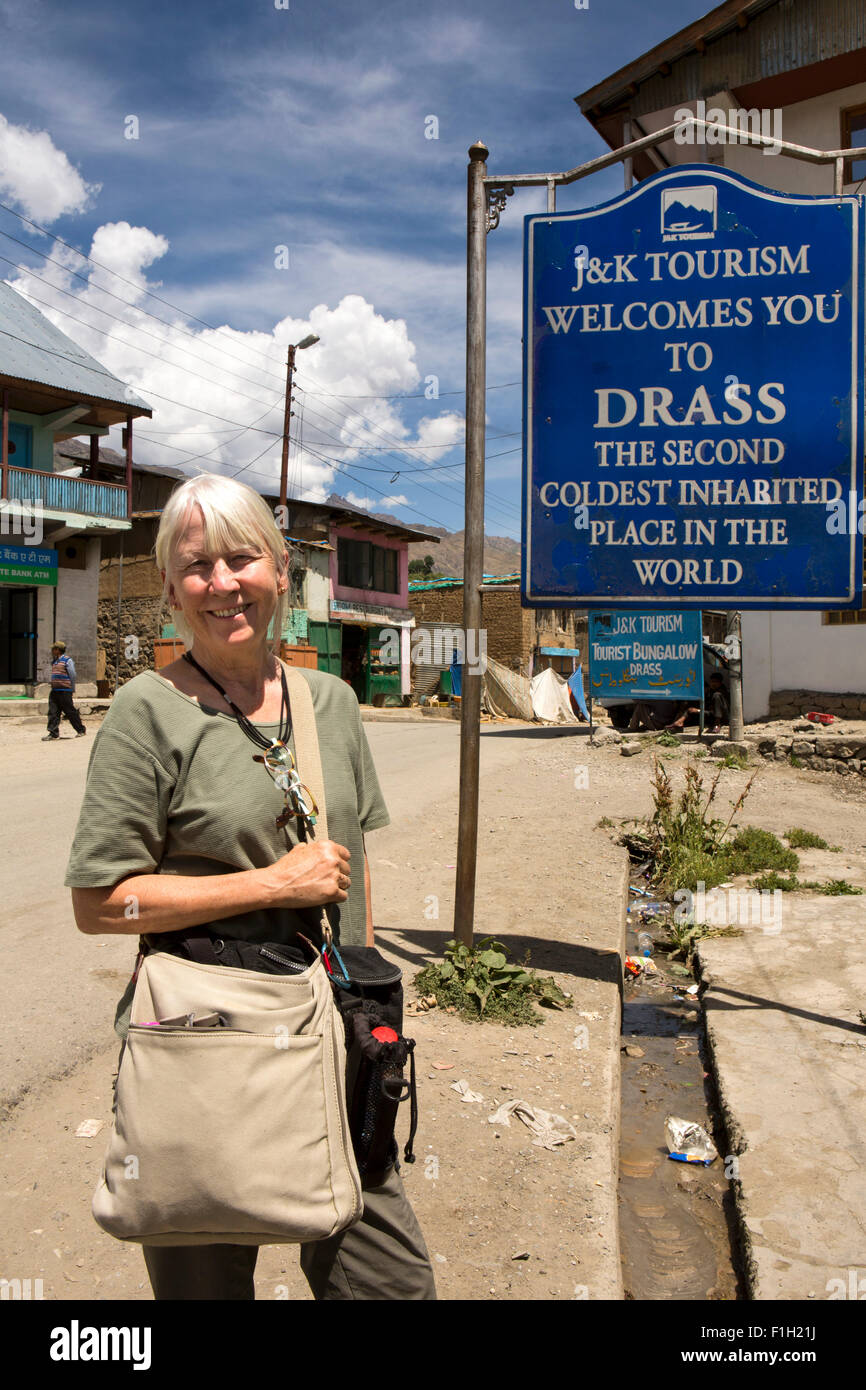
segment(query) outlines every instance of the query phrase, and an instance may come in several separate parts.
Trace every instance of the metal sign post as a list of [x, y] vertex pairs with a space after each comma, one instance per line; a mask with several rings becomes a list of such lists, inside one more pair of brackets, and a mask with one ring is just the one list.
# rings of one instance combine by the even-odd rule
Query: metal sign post
[[[470, 148], [468, 187], [466, 409], [466, 479], [463, 594], [463, 623], [466, 634], [474, 634], [476, 652], [481, 650], [483, 554], [486, 381], [486, 237], [489, 226], [485, 184], [487, 148], [479, 141]], [[466, 664], [462, 681], [458, 843], [454, 930], [457, 941], [472, 945], [477, 852], [480, 742], [480, 713], [483, 676], [476, 665]]]
[[[483, 537], [486, 328], [486, 234], [497, 226], [507, 200], [517, 187], [546, 186], [548, 212], [556, 212], [556, 190], [620, 163], [625, 163], [627, 189], [635, 154], [671, 140], [675, 134], [689, 128], [702, 135], [710, 123], [692, 115], [567, 171], [493, 176], [486, 174], [487, 147], [479, 141], [470, 148], [468, 175], [466, 423], [466, 520], [464, 562], [464, 626], [480, 630]], [[455, 936], [469, 946], [473, 936], [479, 794], [480, 708], [482, 676], [467, 666], [461, 712], [460, 798], [455, 913]], [[781, 154], [813, 163], [834, 165], [834, 195], [842, 196], [845, 160], [866, 158], [866, 148], [820, 150], [750, 132], [745, 136], [749, 144], [773, 146]], [[742, 728], [741, 701], [737, 675], [731, 674], [732, 728]], [[740, 144], [742, 132], [713, 124], [717, 138]]]

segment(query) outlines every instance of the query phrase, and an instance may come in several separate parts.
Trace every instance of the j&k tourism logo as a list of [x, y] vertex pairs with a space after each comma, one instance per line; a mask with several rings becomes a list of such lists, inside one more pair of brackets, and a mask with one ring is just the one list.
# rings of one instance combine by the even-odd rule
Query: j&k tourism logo
[[678, 241], [713, 238], [717, 228], [717, 190], [715, 186], [704, 185], [693, 187], [678, 187], [663, 189], [661, 193], [661, 232], [664, 241]]

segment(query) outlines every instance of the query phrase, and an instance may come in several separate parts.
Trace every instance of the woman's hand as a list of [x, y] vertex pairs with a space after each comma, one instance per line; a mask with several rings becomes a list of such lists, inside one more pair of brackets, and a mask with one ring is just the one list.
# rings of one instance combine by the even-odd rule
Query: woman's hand
[[267, 868], [257, 871], [266, 884], [273, 906], [291, 908], [317, 906], [346, 901], [351, 880], [350, 867], [350, 851], [333, 840], [300, 844]]

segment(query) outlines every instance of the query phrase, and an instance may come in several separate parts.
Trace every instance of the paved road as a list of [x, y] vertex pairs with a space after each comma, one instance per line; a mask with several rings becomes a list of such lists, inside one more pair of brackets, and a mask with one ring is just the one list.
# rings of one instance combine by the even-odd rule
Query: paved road
[[[134, 938], [84, 937], [75, 928], [68, 889], [63, 886], [67, 856], [79, 810], [91, 741], [64, 736], [60, 745], [41, 743], [41, 729], [17, 728], [3, 727], [0, 757], [3, 766], [6, 813], [0, 839], [0, 1108], [45, 1079], [62, 1076], [97, 1051], [112, 1045], [111, 1023], [115, 1003], [125, 987], [134, 959]], [[443, 800], [457, 803], [460, 729], [455, 722], [431, 721], [367, 724], [367, 731], [394, 826]], [[530, 754], [537, 730], [498, 726], [485, 731], [482, 743], [482, 776], [508, 771]], [[375, 871], [376, 841], [372, 836], [368, 844]]]

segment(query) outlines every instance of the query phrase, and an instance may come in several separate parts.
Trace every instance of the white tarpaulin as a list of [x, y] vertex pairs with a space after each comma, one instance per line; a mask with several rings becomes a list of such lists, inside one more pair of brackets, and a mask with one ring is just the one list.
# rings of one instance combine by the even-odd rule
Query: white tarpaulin
[[484, 702], [489, 712], [495, 715], [519, 719], [529, 722], [533, 721], [533, 710], [530, 689], [530, 683], [527, 677], [510, 669], [489, 657], [484, 675]]
[[536, 718], [551, 723], [575, 723], [579, 722], [571, 707], [567, 683], [553, 669], [546, 669], [534, 677], [530, 683], [530, 692], [533, 712]]

